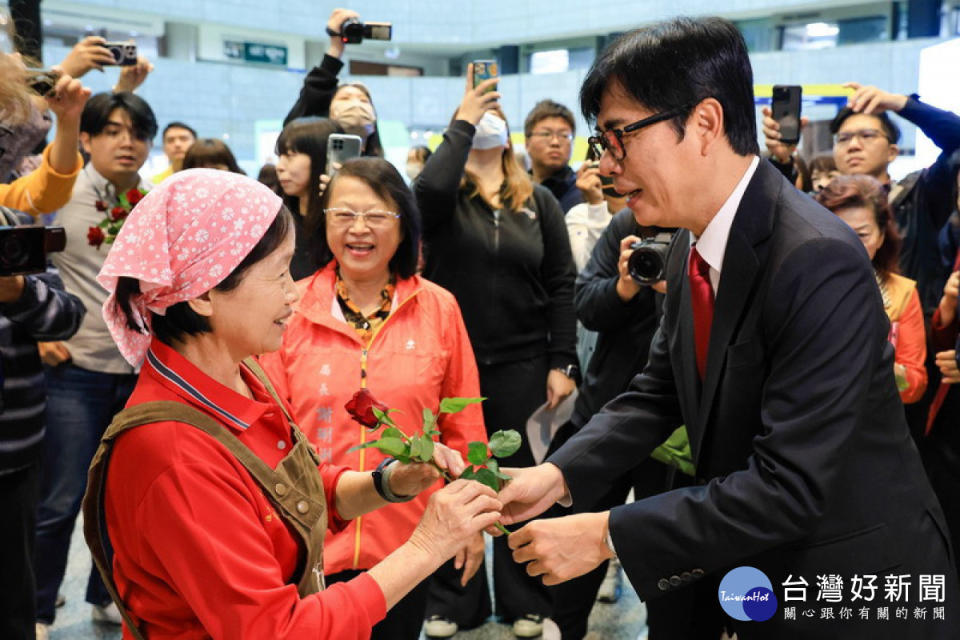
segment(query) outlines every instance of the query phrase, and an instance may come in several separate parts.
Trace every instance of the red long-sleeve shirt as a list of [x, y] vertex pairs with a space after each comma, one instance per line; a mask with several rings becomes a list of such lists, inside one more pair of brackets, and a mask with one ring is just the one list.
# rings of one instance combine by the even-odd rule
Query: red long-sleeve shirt
[[[149, 639], [280, 638], [367, 639], [373, 626], [386, 615], [386, 602], [380, 588], [367, 573], [302, 600], [291, 582], [301, 556], [297, 539], [282, 521], [256, 481], [226, 448], [195, 427], [171, 421], [137, 427], [119, 436], [108, 468], [105, 509], [109, 533], [114, 549], [114, 576], [120, 595]], [[156, 400], [175, 400], [207, 412], [219, 420], [248, 447], [272, 467], [288, 454], [293, 444], [283, 413], [256, 378], [243, 367], [242, 373], [255, 398], [251, 400], [214, 381], [173, 350], [155, 340], [128, 406]], [[345, 526], [335, 510], [335, 487], [344, 468], [321, 465], [331, 530]]]

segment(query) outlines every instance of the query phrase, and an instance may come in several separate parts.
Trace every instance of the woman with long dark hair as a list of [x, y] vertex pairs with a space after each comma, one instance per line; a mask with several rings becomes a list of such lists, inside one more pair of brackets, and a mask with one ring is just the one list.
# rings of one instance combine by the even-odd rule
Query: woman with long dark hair
[[384, 157], [384, 152], [378, 130], [376, 112], [369, 89], [360, 82], [340, 83], [337, 77], [344, 64], [341, 60], [345, 45], [338, 32], [346, 20], [360, 17], [356, 12], [348, 9], [337, 8], [333, 10], [327, 25], [327, 31], [330, 37], [330, 44], [320, 65], [313, 68], [306, 76], [299, 98], [284, 120], [285, 126], [296, 119], [306, 117], [328, 117], [338, 122], [345, 132], [360, 136], [362, 140], [362, 155]]
[[[469, 80], [465, 95], [436, 152], [429, 158], [414, 187], [424, 222], [425, 276], [452, 292], [460, 305], [478, 364], [485, 422], [488, 433], [508, 427], [522, 431], [530, 415], [546, 401], [552, 409], [574, 391], [579, 375], [576, 352], [576, 319], [573, 301], [575, 269], [563, 213], [558, 202], [546, 188], [534, 184], [515, 160], [507, 123], [490, 79], [474, 87]], [[542, 619], [551, 612], [550, 598], [543, 584], [514, 562], [504, 537], [494, 540], [494, 576], [497, 612], [518, 637], [536, 637], [542, 630]], [[483, 570], [462, 593], [457, 579], [436, 581], [428, 613], [439, 618], [429, 622], [428, 635], [452, 635], [458, 627], [478, 625], [490, 611]], [[525, 467], [536, 463], [525, 437], [519, 452], [501, 462], [504, 466]]]
[[326, 171], [326, 152], [328, 136], [333, 133], [343, 133], [343, 129], [335, 121], [325, 118], [304, 118], [293, 121], [286, 125], [277, 140], [276, 147], [277, 162], [276, 169], [279, 187], [278, 193], [289, 210], [293, 212], [297, 238], [296, 249], [291, 266], [291, 273], [294, 279], [298, 280], [313, 274], [319, 266], [307, 240], [306, 221], [310, 219], [320, 219], [322, 214], [320, 201], [321, 177]]

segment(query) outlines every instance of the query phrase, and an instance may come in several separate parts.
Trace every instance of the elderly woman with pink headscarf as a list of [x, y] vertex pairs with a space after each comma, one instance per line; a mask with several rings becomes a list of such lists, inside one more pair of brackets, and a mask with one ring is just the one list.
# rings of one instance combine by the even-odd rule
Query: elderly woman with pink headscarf
[[[293, 222], [277, 196], [253, 179], [224, 172], [199, 169], [180, 172], [143, 198], [124, 224], [97, 280], [111, 292], [103, 314], [124, 357], [143, 368], [131, 400], [107, 430], [93, 464], [84, 508], [86, 540], [125, 621], [124, 638], [366, 638], [387, 610], [460, 548], [463, 539], [496, 522], [500, 505], [493, 492], [478, 483], [458, 480], [432, 496], [420, 524], [407, 541], [373, 568], [350, 581], [324, 589], [322, 551], [325, 530], [342, 528], [348, 520], [424, 489], [436, 481], [437, 470], [426, 464], [394, 464], [389, 475], [355, 472], [321, 463], [254, 357], [278, 348], [298, 295], [288, 269], [294, 246]], [[455, 474], [463, 468], [460, 457], [441, 445], [434, 461]]]

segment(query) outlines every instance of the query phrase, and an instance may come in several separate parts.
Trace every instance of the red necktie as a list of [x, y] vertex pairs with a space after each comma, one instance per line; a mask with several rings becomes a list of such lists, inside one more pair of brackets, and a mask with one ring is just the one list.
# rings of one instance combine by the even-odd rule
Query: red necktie
[[695, 247], [691, 247], [688, 272], [691, 288], [691, 298], [694, 321], [694, 331], [697, 367], [701, 380], [705, 378], [706, 365], [714, 307], [714, 294], [709, 275], [709, 266], [698, 252]]

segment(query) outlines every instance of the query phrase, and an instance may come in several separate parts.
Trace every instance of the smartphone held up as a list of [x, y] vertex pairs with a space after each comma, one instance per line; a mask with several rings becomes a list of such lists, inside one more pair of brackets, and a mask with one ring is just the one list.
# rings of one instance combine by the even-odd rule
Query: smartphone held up
[[798, 85], [775, 85], [773, 89], [771, 106], [772, 118], [779, 123], [781, 136], [780, 141], [785, 144], [797, 144], [800, 136], [802, 87]]
[[[480, 84], [486, 80], [499, 77], [498, 64], [496, 60], [474, 60], [472, 63], [472, 73], [473, 71], [472, 86], [475, 88]], [[495, 84], [485, 90], [485, 93], [492, 92], [497, 90], [497, 84]]]
[[353, 158], [361, 156], [362, 140], [359, 136], [350, 134], [339, 134], [335, 133], [329, 135], [327, 139], [326, 160], [326, 174], [332, 177], [336, 172], [336, 167]]

